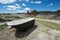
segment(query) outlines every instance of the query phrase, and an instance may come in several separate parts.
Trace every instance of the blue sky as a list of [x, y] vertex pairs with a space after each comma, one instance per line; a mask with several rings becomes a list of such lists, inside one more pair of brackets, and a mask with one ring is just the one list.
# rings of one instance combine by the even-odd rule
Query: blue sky
[[29, 11], [33, 10], [46, 11], [57, 11], [57, 10], [60, 6], [60, 0], [0, 0], [0, 13], [14, 13], [21, 12], [19, 13], [26, 12], [28, 9]]

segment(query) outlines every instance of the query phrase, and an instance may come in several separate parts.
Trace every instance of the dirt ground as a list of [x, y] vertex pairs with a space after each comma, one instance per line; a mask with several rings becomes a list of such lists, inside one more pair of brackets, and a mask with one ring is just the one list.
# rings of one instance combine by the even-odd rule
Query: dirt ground
[[0, 40], [60, 40], [60, 31], [58, 30], [49, 28], [42, 25], [38, 22], [36, 20], [36, 25], [28, 30], [26, 31], [19, 31], [13, 28], [14, 29], [6, 29], [0, 33]]

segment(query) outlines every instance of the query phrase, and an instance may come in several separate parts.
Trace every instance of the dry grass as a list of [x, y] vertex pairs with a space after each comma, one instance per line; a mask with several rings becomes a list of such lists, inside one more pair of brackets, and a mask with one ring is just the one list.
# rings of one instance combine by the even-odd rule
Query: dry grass
[[41, 24], [45, 26], [53, 29], [60, 30], [60, 25], [55, 23], [49, 22], [48, 21], [38, 20]]

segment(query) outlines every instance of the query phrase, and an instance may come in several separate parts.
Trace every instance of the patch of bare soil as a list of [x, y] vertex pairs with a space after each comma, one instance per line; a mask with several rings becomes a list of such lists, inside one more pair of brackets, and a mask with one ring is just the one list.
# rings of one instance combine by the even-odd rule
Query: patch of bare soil
[[15, 33], [16, 30], [14, 28], [12, 29], [5, 29], [5, 30], [1, 32], [0, 36], [0, 40], [16, 40]]
[[13, 28], [11, 29], [6, 29], [0, 33], [0, 40], [60, 40], [60, 31], [58, 30], [49, 28], [42, 25], [38, 22], [35, 24], [38, 25], [31, 28], [26, 31], [19, 31]]

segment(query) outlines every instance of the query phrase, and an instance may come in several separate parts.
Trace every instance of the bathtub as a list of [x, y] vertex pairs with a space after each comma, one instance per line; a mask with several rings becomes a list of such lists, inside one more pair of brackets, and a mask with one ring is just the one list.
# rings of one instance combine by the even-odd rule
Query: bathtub
[[10, 28], [16, 28], [18, 30], [26, 30], [32, 27], [34, 27], [35, 23], [35, 19], [33, 18], [27, 18], [25, 19], [15, 20], [7, 23], [9, 29]]

